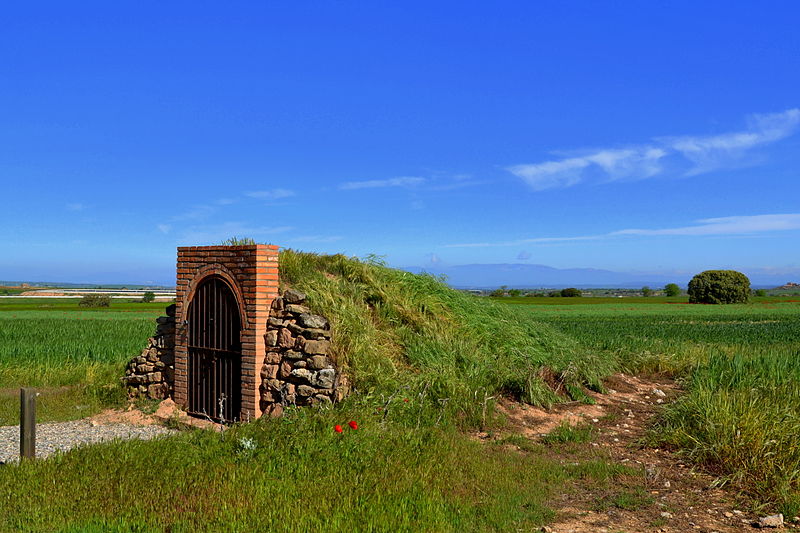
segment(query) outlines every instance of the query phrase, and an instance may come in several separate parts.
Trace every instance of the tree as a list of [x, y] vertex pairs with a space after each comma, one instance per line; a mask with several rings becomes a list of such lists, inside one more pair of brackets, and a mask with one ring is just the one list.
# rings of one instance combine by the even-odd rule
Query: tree
[[561, 290], [560, 295], [563, 297], [578, 297], [582, 296], [582, 294], [580, 290], [576, 288], [566, 288]]
[[652, 296], [653, 292], [653, 290], [648, 286], [644, 286], [641, 290], [643, 297], [648, 297]]
[[517, 289], [510, 289], [508, 292], [509, 296], [514, 297], [519, 297], [521, 294], [521, 290]]
[[668, 283], [664, 288], [664, 292], [666, 296], [671, 297], [679, 296], [681, 292], [680, 288], [677, 284], [673, 283]]
[[505, 296], [505, 290], [501, 288], [502, 289], [497, 289], [493, 290], [490, 294], [491, 297], [501, 297]]
[[767, 296], [767, 291], [764, 289], [758, 289], [754, 291], [754, 295], [758, 297], [763, 297]]
[[722, 304], [729, 303], [743, 303], [748, 301], [750, 294], [750, 281], [745, 275], [737, 271], [729, 270], [708, 270], [695, 275], [689, 283], [688, 287], [689, 303], [696, 303]]
[[81, 307], [109, 307], [111, 302], [111, 298], [109, 295], [97, 294], [89, 294], [84, 296], [77, 304]]
[[154, 301], [155, 299], [155, 295], [152, 291], [148, 291], [143, 294], [142, 298], [142, 302], [145, 303], [149, 303]]

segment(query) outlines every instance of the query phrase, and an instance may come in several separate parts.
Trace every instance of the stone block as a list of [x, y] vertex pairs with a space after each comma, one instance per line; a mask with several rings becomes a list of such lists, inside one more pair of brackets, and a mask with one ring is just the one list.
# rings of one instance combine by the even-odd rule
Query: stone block
[[285, 326], [285, 321], [281, 319], [273, 317], [270, 317], [267, 322], [269, 327], [280, 328]]
[[280, 353], [276, 352], [268, 352], [265, 357], [265, 363], [272, 364], [279, 364], [281, 361], [281, 357]]
[[304, 314], [299, 315], [299, 323], [303, 326], [309, 328], [313, 328], [322, 329], [327, 328], [329, 324], [327, 319], [321, 316], [307, 313], [302, 313]]
[[334, 384], [335, 376], [335, 370], [331, 368], [327, 369], [323, 369], [317, 372], [314, 378], [313, 384], [318, 387], [324, 389], [332, 389]]
[[279, 365], [275, 364], [267, 364], [262, 367], [261, 375], [262, 379], [266, 380], [273, 379], [277, 378], [279, 369]]
[[301, 359], [302, 360], [298, 360], [293, 363], [293, 368], [306, 368], [308, 364], [306, 361]]
[[325, 355], [327, 354], [330, 346], [330, 342], [326, 340], [306, 340], [303, 344], [303, 350], [306, 354]]
[[297, 388], [297, 395], [303, 397], [310, 397], [316, 392], [314, 388], [308, 385], [299, 385]]
[[285, 379], [291, 376], [292, 371], [292, 367], [291, 363], [287, 361], [283, 361], [280, 365], [280, 367], [278, 375], [280, 379]]
[[308, 359], [308, 365], [310, 369], [316, 370], [320, 370], [325, 368], [329, 366], [328, 358], [324, 355], [314, 355]]
[[292, 377], [310, 382], [314, 376], [312, 372], [305, 368], [292, 369], [290, 373]]
[[288, 350], [283, 354], [284, 359], [294, 360], [304, 359], [304, 354], [301, 352], [292, 350]]
[[278, 331], [274, 330], [269, 330], [265, 335], [265, 342], [267, 346], [276, 346], [278, 342]]
[[312, 309], [310, 309], [304, 305], [292, 304], [288, 304], [284, 309], [285, 312], [290, 313], [294, 315], [301, 315], [310, 313]]
[[283, 348], [291, 348], [295, 345], [295, 340], [290, 331], [286, 328], [280, 328], [277, 341], [279, 346]]
[[283, 298], [287, 304], [298, 304], [302, 303], [306, 300], [307, 296], [306, 294], [300, 291], [292, 289], [289, 289], [283, 292]]

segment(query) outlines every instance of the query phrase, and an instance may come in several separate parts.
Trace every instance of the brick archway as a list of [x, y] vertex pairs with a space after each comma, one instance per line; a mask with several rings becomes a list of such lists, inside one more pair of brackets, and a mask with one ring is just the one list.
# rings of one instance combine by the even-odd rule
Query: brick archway
[[178, 247], [176, 309], [175, 366], [174, 401], [184, 408], [188, 408], [188, 340], [186, 324], [189, 304], [199, 285], [210, 276], [219, 276], [229, 284], [237, 299], [240, 311], [242, 333], [241, 338], [241, 411], [239, 419], [245, 421], [261, 416], [259, 391], [261, 384], [260, 368], [264, 365], [265, 351], [264, 337], [272, 301], [278, 296], [278, 247], [273, 245], [251, 245], [245, 246]]

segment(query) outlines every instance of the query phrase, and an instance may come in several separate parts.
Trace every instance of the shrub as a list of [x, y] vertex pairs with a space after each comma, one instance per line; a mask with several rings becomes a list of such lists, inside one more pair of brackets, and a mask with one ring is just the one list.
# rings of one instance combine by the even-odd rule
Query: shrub
[[521, 294], [521, 290], [517, 289], [510, 289], [508, 292], [509, 296], [514, 297], [519, 297]]
[[141, 302], [145, 303], [149, 303], [154, 301], [155, 299], [155, 295], [152, 291], [147, 291], [143, 294]]
[[109, 295], [95, 294], [87, 294], [81, 299], [78, 304], [81, 307], [109, 307], [111, 302], [111, 298]]
[[677, 284], [673, 283], [669, 283], [663, 288], [665, 296], [672, 297], [679, 296], [681, 292], [680, 288]]
[[763, 297], [767, 296], [767, 291], [764, 289], [758, 289], [754, 291], [755, 296], [759, 297]]
[[565, 288], [560, 291], [560, 296], [565, 297], [578, 297], [582, 296], [582, 294], [580, 290], [576, 288]]
[[648, 286], [644, 286], [641, 291], [643, 297], [649, 297], [653, 295], [653, 290]]
[[695, 275], [689, 283], [688, 287], [689, 303], [696, 303], [722, 304], [729, 303], [742, 303], [747, 302], [750, 294], [750, 281], [745, 275], [737, 271], [729, 270], [708, 270]]

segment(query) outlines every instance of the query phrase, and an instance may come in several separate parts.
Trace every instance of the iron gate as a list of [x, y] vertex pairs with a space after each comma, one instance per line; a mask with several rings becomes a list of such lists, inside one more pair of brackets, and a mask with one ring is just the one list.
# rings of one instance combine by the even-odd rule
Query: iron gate
[[202, 282], [198, 287], [188, 309], [188, 326], [189, 413], [224, 422], [231, 422], [239, 418], [241, 407], [241, 321], [235, 295], [227, 283], [220, 277], [210, 277]]

